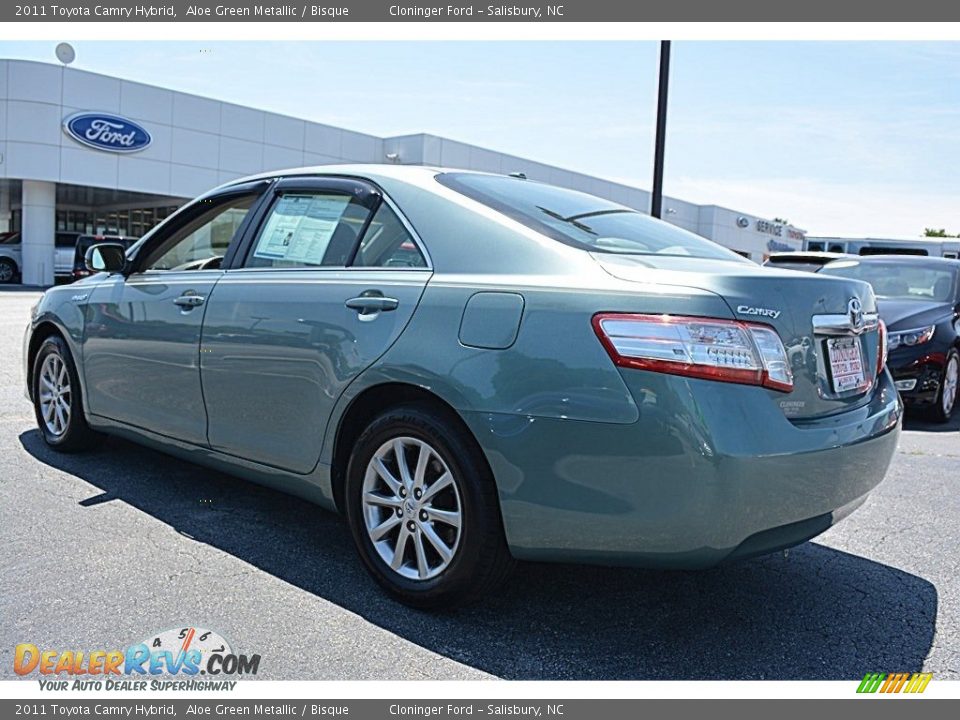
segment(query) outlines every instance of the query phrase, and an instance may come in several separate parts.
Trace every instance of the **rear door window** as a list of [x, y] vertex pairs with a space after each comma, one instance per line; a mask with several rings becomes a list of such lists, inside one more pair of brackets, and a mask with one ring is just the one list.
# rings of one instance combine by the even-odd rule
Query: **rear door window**
[[386, 202], [382, 202], [368, 226], [358, 249], [353, 265], [360, 267], [412, 268], [427, 268], [427, 262], [412, 235], [397, 215]]
[[244, 265], [251, 268], [295, 268], [328, 266], [341, 267], [347, 265], [370, 215], [370, 209], [347, 193], [321, 191], [291, 191], [278, 197], [266, 218]]

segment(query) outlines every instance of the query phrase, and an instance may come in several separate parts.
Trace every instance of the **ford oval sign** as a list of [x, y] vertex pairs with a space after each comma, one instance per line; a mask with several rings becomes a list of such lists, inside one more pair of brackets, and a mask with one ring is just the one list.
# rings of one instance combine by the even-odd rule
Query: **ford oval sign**
[[64, 132], [80, 143], [96, 149], [110, 152], [129, 153], [141, 151], [150, 145], [152, 141], [150, 133], [140, 125], [128, 119], [110, 114], [91, 112], [81, 112], [70, 115], [63, 121]]

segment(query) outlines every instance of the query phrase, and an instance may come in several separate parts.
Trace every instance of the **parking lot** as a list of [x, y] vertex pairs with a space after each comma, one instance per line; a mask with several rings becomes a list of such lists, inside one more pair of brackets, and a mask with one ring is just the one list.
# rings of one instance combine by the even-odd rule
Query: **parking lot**
[[356, 559], [346, 525], [337, 516], [275, 492], [114, 439], [89, 455], [63, 456], [47, 450], [35, 428], [32, 408], [24, 397], [20, 341], [36, 292], [5, 290], [0, 291], [0, 658], [0, 678], [12, 677], [13, 646], [23, 641], [58, 650], [120, 648], [160, 630], [190, 624], [219, 631], [238, 652], [261, 654], [259, 678], [272, 679], [735, 679], [859, 679], [867, 672], [932, 671], [936, 678], [960, 678], [960, 421], [941, 428], [909, 419], [889, 475], [861, 509], [826, 534], [789, 552], [703, 572], [669, 572], [554, 565], [523, 565], [498, 596], [481, 605], [438, 615], [411, 610], [384, 597]]

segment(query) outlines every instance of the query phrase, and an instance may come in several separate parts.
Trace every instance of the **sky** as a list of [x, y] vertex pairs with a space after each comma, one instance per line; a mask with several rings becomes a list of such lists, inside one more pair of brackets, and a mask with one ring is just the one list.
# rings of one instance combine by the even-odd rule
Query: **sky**
[[[814, 235], [916, 237], [928, 226], [960, 234], [960, 43], [849, 42], [675, 42], [672, 51], [664, 194], [702, 204], [716, 204], [768, 218], [784, 218]], [[659, 45], [651, 42], [169, 42], [77, 41], [75, 67], [385, 136], [425, 131], [647, 189], [651, 187]], [[54, 62], [54, 42], [0, 42], [0, 56]]]

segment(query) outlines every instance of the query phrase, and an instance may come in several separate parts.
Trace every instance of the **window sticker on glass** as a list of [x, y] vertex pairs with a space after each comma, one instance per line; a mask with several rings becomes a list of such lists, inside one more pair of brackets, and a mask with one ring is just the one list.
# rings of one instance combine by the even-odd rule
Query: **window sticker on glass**
[[274, 208], [258, 241], [254, 254], [256, 258], [306, 265], [321, 265], [331, 238], [351, 200], [350, 196], [338, 195], [287, 194], [281, 197]]

